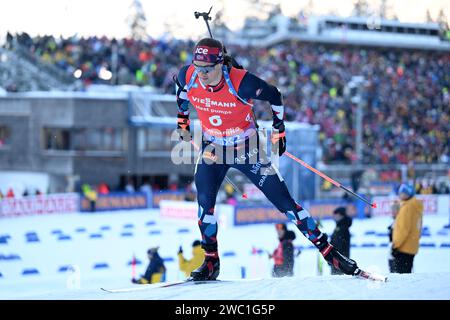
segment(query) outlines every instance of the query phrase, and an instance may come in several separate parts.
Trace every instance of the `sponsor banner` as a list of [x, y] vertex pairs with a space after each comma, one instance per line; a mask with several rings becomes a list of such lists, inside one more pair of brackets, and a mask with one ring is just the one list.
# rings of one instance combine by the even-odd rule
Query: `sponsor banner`
[[[288, 220], [285, 214], [280, 212], [272, 205], [266, 205], [263, 204], [259, 205], [239, 205], [235, 207], [234, 221], [236, 226], [241, 225], [264, 223], [283, 223], [288, 221]], [[304, 201], [303, 204], [305, 208], [309, 211], [312, 217], [321, 219], [332, 217], [333, 212], [337, 207], [342, 206], [346, 207], [348, 215], [354, 217], [358, 215], [357, 207], [352, 203], [344, 202], [340, 200], [314, 200], [312, 201]]]
[[333, 216], [333, 212], [336, 208], [341, 207], [346, 207], [347, 213], [350, 217], [355, 217], [360, 216], [358, 213], [358, 209], [354, 202], [348, 202], [340, 200], [311, 200], [309, 201], [305, 201], [305, 207], [310, 213], [312, 217], [321, 219], [326, 218], [330, 218]]
[[285, 214], [279, 212], [274, 206], [270, 205], [239, 205], [235, 207], [234, 223], [236, 226], [243, 225], [265, 223], [280, 223], [287, 222], [288, 220]]
[[153, 207], [156, 208], [160, 207], [160, 203], [162, 200], [183, 201], [185, 200], [185, 196], [186, 196], [185, 192], [179, 191], [153, 191]]
[[54, 194], [34, 196], [29, 196], [18, 199], [4, 199], [0, 201], [0, 217], [13, 217], [29, 215], [57, 214], [74, 213], [79, 211], [79, 206], [80, 198], [78, 194], [74, 193], [66, 193], [64, 194]]
[[[424, 215], [444, 215], [448, 216], [449, 212], [450, 196], [448, 195], [416, 195], [417, 198], [423, 201], [424, 209]], [[377, 208], [372, 210], [372, 216], [392, 216], [392, 210], [391, 208], [394, 203], [400, 199], [396, 196], [387, 196], [385, 197], [375, 197], [371, 200], [377, 204]]]
[[[149, 207], [148, 205], [149, 203], [147, 194], [142, 192], [131, 193], [119, 192], [115, 192], [104, 195], [99, 195], [95, 203], [95, 211], [109, 211], [118, 210], [141, 209], [145, 209]], [[81, 199], [81, 211], [84, 212], [91, 211], [91, 203], [87, 198], [83, 197]]]
[[187, 220], [198, 220], [198, 205], [196, 202], [178, 201], [165, 200], [161, 200], [159, 204], [160, 210], [160, 216], [164, 218], [189, 219]]
[[[175, 219], [179, 220], [180, 219], [192, 220], [195, 223], [197, 223], [198, 217], [198, 206], [197, 202], [180, 201], [162, 200], [160, 203], [160, 215], [162, 218]], [[232, 226], [234, 222], [234, 206], [225, 204], [219, 204], [215, 206], [215, 210], [214, 214], [218, 222], [222, 226]]]

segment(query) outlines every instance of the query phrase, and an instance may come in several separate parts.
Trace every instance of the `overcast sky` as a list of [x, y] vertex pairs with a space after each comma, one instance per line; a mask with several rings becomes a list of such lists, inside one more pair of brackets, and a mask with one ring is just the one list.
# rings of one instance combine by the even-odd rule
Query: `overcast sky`
[[[126, 19], [130, 11], [131, 0], [0, 0], [0, 34], [3, 38], [6, 31], [15, 32], [26, 31], [32, 35], [47, 34], [70, 36], [75, 34], [82, 35], [102, 35], [118, 37], [123, 37], [129, 34]], [[213, 14], [224, 6], [223, 10], [226, 23], [230, 28], [235, 30], [242, 26], [246, 14], [252, 11], [248, 4], [249, 1], [241, 0], [141, 0], [148, 22], [148, 33], [154, 37], [159, 37], [164, 33], [166, 24], [172, 25], [179, 37], [196, 37], [201, 32], [205, 31], [204, 21], [194, 19], [193, 11], [207, 11], [213, 4]], [[428, 8], [434, 19], [442, 7], [448, 18], [450, 16], [450, 0], [388, 0], [388, 4], [402, 22], [423, 22]], [[316, 13], [325, 14], [331, 11], [343, 16], [349, 16], [352, 10], [354, 0], [312, 0], [313, 9]], [[294, 16], [311, 1], [309, 0], [267, 0], [280, 3], [284, 15]], [[367, 0], [375, 10], [379, 5], [380, 0]]]

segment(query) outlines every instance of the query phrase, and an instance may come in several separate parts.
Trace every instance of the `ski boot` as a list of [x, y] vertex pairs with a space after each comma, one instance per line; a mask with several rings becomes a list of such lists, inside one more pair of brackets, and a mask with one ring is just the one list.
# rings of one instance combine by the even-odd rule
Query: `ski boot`
[[212, 248], [207, 245], [202, 245], [203, 249], [205, 249], [205, 259], [202, 265], [193, 271], [192, 270], [191, 275], [188, 280], [191, 281], [203, 281], [216, 280], [220, 272], [220, 260], [218, 254], [217, 248], [217, 244]]
[[313, 244], [317, 247], [324, 258], [330, 266], [333, 266], [345, 274], [355, 276], [359, 274], [360, 270], [357, 265], [357, 263], [353, 260], [344, 256], [336, 249], [329, 243], [328, 243], [326, 234], [322, 234]]

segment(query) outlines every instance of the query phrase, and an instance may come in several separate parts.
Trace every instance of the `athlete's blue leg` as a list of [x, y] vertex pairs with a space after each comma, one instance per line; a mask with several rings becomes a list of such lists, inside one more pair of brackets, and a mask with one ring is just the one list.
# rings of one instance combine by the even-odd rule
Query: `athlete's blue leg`
[[218, 253], [217, 237], [218, 227], [216, 218], [214, 214], [214, 208], [218, 191], [223, 180], [229, 168], [226, 164], [215, 163], [211, 161], [211, 157], [207, 157], [208, 152], [204, 152], [195, 169], [195, 182], [197, 190], [199, 210], [198, 213], [198, 222], [202, 238], [202, 246], [205, 251], [205, 259], [201, 266], [191, 272], [190, 279], [195, 281], [206, 280], [213, 280], [217, 278], [220, 272], [220, 261]]
[[309, 240], [315, 243], [322, 234], [315, 221], [310, 215], [308, 211], [302, 207], [292, 198], [284, 181], [276, 168], [272, 165], [261, 165], [260, 169], [255, 171], [259, 166], [245, 164], [232, 166], [239, 170], [247, 176], [264, 194], [274, 205], [278, 210], [285, 214]]
[[319, 250], [327, 262], [347, 274], [354, 274], [358, 268], [356, 262], [345, 257], [329, 244], [327, 240], [327, 236], [320, 231], [317, 224], [308, 211], [297, 204], [290, 194], [286, 185], [277, 168], [270, 164], [264, 165], [238, 164], [231, 167], [238, 169], [248, 177], [264, 194], [275, 206], [278, 210], [286, 214], [289, 219], [293, 222], [306, 238], [310, 240]]
[[217, 164], [215, 163], [209, 164], [202, 158], [196, 166], [194, 179], [197, 190], [197, 195], [199, 208], [198, 213], [198, 222], [202, 237], [203, 246], [212, 249], [206, 251], [217, 251], [217, 237], [218, 227], [216, 218], [214, 214], [214, 210], [217, 194], [221, 184], [229, 168], [229, 166], [225, 164]]

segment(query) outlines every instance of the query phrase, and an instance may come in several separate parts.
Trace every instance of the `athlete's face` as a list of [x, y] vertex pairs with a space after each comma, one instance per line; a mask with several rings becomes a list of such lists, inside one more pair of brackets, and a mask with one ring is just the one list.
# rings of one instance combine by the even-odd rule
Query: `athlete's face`
[[214, 66], [214, 64], [202, 61], [194, 61], [194, 67], [196, 67], [198, 72], [198, 76], [204, 85], [215, 85], [220, 82], [222, 75], [222, 63], [216, 64]]

